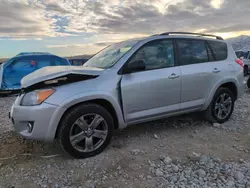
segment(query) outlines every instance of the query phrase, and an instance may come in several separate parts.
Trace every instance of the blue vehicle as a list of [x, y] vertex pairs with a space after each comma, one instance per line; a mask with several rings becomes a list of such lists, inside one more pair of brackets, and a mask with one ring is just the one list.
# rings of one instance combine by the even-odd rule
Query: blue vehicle
[[70, 63], [67, 59], [63, 58], [47, 53], [32, 52], [28, 52], [26, 53], [21, 53], [5, 62], [1, 64], [0, 71], [0, 94], [5, 95], [19, 92], [21, 85], [21, 79], [27, 75], [41, 68], [48, 66], [61, 66], [69, 65], [70, 67]]

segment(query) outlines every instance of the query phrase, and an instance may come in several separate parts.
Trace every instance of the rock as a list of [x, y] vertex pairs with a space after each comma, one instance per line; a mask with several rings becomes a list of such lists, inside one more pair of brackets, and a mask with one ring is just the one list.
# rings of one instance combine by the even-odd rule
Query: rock
[[172, 167], [173, 171], [177, 173], [179, 170], [178, 166], [174, 165]]
[[120, 170], [121, 168], [121, 166], [119, 166], [118, 165], [117, 170]]
[[221, 159], [219, 158], [214, 157], [213, 160], [214, 162], [221, 163]]
[[200, 157], [199, 162], [202, 163], [206, 163], [209, 159], [210, 158], [204, 155], [203, 155], [201, 156]]
[[235, 185], [234, 181], [229, 181], [225, 184], [229, 187], [234, 187]]
[[206, 166], [211, 169], [213, 169], [215, 165], [212, 161], [209, 161]]
[[159, 176], [163, 176], [164, 174], [161, 169], [157, 168], [155, 172], [155, 175], [159, 177]]
[[138, 149], [133, 149], [131, 152], [132, 155], [137, 155], [142, 152]]
[[197, 171], [197, 175], [200, 177], [204, 178], [206, 176], [206, 172], [202, 169], [200, 169]]
[[194, 157], [200, 157], [200, 154], [195, 152], [192, 153]]
[[221, 124], [217, 123], [213, 123], [213, 127], [217, 128], [221, 128]]
[[170, 157], [166, 157], [164, 160], [164, 163], [167, 164], [171, 164], [172, 163], [172, 159]]
[[147, 178], [148, 179], [152, 179], [152, 176], [148, 175]]
[[176, 176], [172, 176], [169, 178], [170, 182], [176, 183], [178, 181], [178, 177]]
[[242, 159], [238, 160], [241, 162], [239, 163], [244, 163], [244, 160]]
[[244, 176], [240, 171], [236, 171], [234, 174], [234, 176], [235, 180], [240, 181], [244, 178]]
[[223, 174], [227, 173], [228, 169], [229, 171], [230, 166], [226, 164], [222, 164], [220, 168], [220, 172]]
[[182, 174], [179, 178], [180, 183], [182, 181], [186, 181], [186, 179]]
[[160, 139], [159, 138], [157, 134], [154, 134], [154, 138], [156, 139]]

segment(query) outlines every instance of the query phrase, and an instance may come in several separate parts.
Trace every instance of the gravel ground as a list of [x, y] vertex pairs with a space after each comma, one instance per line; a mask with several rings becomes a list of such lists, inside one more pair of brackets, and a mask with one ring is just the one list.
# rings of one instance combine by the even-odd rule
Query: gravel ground
[[245, 188], [250, 187], [250, 141], [250, 110], [250, 95], [248, 90], [243, 97], [237, 101], [231, 120], [222, 125], [218, 124], [211, 124], [201, 119], [198, 114], [194, 114], [176, 117], [133, 126], [126, 128], [125, 130], [116, 132], [109, 147], [102, 153], [97, 156], [87, 159], [79, 160], [73, 159], [67, 156], [55, 145], [21, 139], [12, 129], [11, 124], [8, 118], [8, 111], [14, 98], [0, 98], [0, 187], [6, 188], [31, 187], [38, 187], [99, 188], [111, 188], [130, 187], [134, 188], [157, 187], [178, 187], [182, 188], [211, 187], [240, 187]]

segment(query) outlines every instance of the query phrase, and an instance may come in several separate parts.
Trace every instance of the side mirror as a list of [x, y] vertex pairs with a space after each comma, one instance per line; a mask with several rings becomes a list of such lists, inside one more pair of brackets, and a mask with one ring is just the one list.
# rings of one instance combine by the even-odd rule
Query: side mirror
[[140, 59], [142, 60], [137, 60], [129, 62], [126, 69], [125, 68], [125, 73], [130, 73], [140, 71], [142, 71], [146, 69], [146, 65], [144, 60]]

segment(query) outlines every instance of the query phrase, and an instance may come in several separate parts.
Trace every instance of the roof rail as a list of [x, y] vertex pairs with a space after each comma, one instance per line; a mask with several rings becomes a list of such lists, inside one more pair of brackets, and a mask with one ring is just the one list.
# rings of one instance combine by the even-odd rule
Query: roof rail
[[205, 36], [210, 37], [214, 37], [218, 40], [223, 40], [223, 38], [219, 36], [208, 34], [199, 33], [185, 32], [165, 32], [167, 33], [163, 33], [159, 35], [163, 35], [178, 34], [193, 35]]

